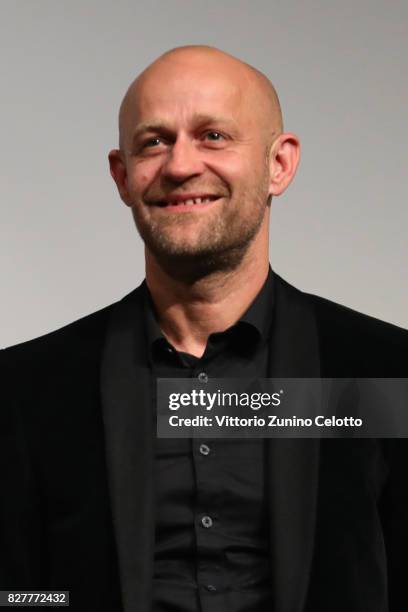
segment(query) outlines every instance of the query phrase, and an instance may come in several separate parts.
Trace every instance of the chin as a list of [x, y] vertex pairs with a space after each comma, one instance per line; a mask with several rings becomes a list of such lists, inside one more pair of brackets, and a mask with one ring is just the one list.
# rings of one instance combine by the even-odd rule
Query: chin
[[173, 244], [167, 248], [163, 243], [159, 245], [155, 244], [147, 245], [161, 268], [167, 272], [171, 277], [191, 283], [216, 272], [222, 272], [231, 271], [237, 268], [241, 263], [247, 248], [237, 247], [232, 247], [228, 248], [218, 245], [218, 249], [210, 245], [203, 246], [181, 245], [176, 246]]

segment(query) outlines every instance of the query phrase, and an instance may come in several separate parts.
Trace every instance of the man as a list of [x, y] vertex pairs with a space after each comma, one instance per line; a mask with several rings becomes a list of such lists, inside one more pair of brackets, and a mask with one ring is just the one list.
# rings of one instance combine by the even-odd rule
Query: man
[[295, 134], [284, 132], [277, 94], [265, 76], [241, 61], [210, 47], [192, 46], [167, 51], [129, 86], [119, 113], [120, 146], [109, 154], [111, 174], [145, 244], [146, 280], [122, 300], [48, 335], [5, 350], [1, 356], [4, 375], [2, 411], [3, 495], [1, 515], [0, 589], [70, 590], [70, 607], [76, 610], [215, 612], [222, 611], [325, 612], [397, 610], [407, 571], [407, 532], [406, 441], [289, 439], [283, 440], [168, 440], [155, 437], [155, 394], [157, 377], [406, 377], [408, 332], [293, 288], [270, 269], [268, 256], [270, 201], [284, 191], [294, 177], [299, 158], [299, 141]]

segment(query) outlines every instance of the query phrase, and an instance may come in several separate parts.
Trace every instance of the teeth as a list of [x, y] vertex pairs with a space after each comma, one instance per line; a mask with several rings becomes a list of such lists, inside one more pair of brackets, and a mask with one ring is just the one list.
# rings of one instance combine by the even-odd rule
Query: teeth
[[211, 198], [207, 197], [203, 198], [199, 197], [200, 198], [196, 198], [192, 199], [192, 198], [182, 201], [173, 201], [168, 203], [168, 205], [172, 206], [181, 205], [189, 205], [207, 203], [212, 201]]

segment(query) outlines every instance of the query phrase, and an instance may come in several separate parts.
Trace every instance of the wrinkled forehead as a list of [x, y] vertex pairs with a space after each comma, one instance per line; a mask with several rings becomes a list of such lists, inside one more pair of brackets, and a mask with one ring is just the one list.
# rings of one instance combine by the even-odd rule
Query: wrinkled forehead
[[132, 95], [128, 98], [123, 114], [123, 125], [129, 137], [140, 123], [157, 120], [168, 123], [176, 128], [188, 128], [196, 116], [212, 116], [232, 121], [244, 127], [256, 127], [256, 110], [251, 102], [249, 91], [251, 87], [251, 79], [242, 71], [230, 68], [218, 69], [214, 66], [191, 66], [174, 63], [167, 63], [141, 75], [134, 85]]
[[136, 114], [145, 114], [151, 111], [175, 111], [196, 112], [203, 109], [208, 110], [213, 108], [217, 111], [224, 110], [229, 113], [234, 114], [239, 113], [242, 109], [244, 98], [244, 89], [229, 79], [220, 77], [220, 75], [211, 75], [201, 72], [196, 72], [192, 74], [181, 74], [173, 78], [169, 75], [164, 78], [147, 81], [140, 89], [137, 97]]

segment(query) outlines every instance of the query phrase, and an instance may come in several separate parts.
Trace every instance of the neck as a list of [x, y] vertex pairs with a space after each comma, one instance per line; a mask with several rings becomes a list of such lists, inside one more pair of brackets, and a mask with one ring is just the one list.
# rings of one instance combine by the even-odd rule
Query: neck
[[235, 269], [214, 271], [192, 282], [183, 280], [171, 274], [169, 270], [163, 268], [151, 252], [146, 250], [146, 282], [153, 300], [162, 332], [176, 349], [201, 357], [206, 347], [208, 336], [212, 333], [224, 331], [236, 322], [245, 312], [258, 294], [266, 280], [269, 268], [268, 241], [264, 241], [264, 249], [255, 248], [255, 243], [247, 252]]

